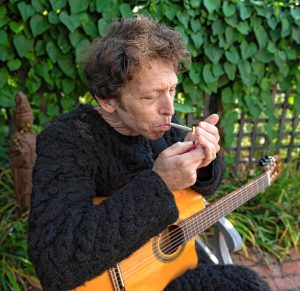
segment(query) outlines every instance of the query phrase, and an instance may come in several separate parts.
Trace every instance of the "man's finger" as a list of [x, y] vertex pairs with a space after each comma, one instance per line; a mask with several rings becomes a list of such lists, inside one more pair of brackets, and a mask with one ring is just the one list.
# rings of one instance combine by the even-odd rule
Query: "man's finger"
[[207, 140], [209, 142], [214, 144], [214, 145], [218, 144], [218, 142], [220, 138], [217, 131], [217, 133], [212, 133], [203, 129], [199, 127], [197, 127], [196, 130], [197, 140], [201, 143], [205, 140]]
[[213, 114], [209, 116], [204, 120], [204, 121], [210, 124], [215, 125], [216, 125], [219, 120], [219, 118], [218, 114]]
[[219, 137], [219, 132], [217, 127], [213, 125], [209, 124], [205, 122], [200, 122], [199, 126], [197, 126], [195, 132], [197, 136], [202, 135], [211, 135], [218, 142], [220, 138]]
[[171, 157], [176, 155], [180, 155], [186, 152], [192, 147], [193, 143], [192, 141], [187, 141], [185, 142], [178, 142], [169, 147], [163, 151], [162, 150], [161, 155], [165, 156], [166, 157]]
[[[177, 158], [179, 163], [181, 166], [182, 167], [188, 167], [186, 166], [198, 168], [199, 163], [202, 162], [202, 161], [205, 157], [204, 149], [201, 147], [197, 146], [196, 149], [182, 154], [181, 156]], [[179, 159], [180, 157], [180, 161]]]

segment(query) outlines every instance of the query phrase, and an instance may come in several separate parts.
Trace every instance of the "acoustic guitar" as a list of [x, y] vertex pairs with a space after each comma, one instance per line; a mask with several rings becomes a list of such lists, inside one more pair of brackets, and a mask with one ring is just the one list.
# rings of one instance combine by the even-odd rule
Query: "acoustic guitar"
[[230, 193], [219, 200], [211, 204], [206, 207], [204, 198], [196, 192], [190, 189], [174, 192], [175, 199], [180, 214], [177, 222], [167, 227], [163, 232], [149, 240], [149, 241], [129, 257], [118, 263], [115, 267], [111, 268], [100, 275], [86, 282], [81, 286], [75, 289], [77, 291], [90, 291], [94, 290], [115, 291], [119, 290], [136, 291], [158, 291], [162, 290], [173, 280], [188, 270], [197, 266], [198, 260], [195, 248], [195, 236], [214, 224], [222, 217], [228, 214], [242, 205], [262, 191], [266, 189], [277, 177], [281, 171], [281, 166], [274, 157], [265, 158], [264, 173], [252, 180], [242, 187]]

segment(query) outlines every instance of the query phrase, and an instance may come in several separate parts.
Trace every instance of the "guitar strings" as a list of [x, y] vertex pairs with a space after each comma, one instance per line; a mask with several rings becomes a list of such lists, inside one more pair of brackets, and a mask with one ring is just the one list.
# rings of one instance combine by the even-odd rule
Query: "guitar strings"
[[[222, 198], [222, 203], [224, 203], [228, 201], [226, 200], [234, 199], [233, 196], [236, 195], [241, 194], [239, 193], [246, 190], [245, 186], [241, 189], [236, 190], [231, 193], [233, 195], [230, 195], [230, 194]], [[249, 189], [254, 186], [257, 186], [257, 183], [261, 181], [260, 180], [264, 179], [266, 175], [264, 174], [262, 175], [251, 182], [247, 187]], [[173, 230], [166, 235], [172, 238], [172, 234]], [[185, 220], [186, 221], [190, 221], [188, 220], [193, 219], [193, 214], [192, 216]], [[224, 205], [219, 205], [218, 207], [220, 207], [224, 208]], [[205, 212], [206, 208], [205, 209], [204, 207], [203, 212]], [[205, 215], [203, 214], [205, 213], [201, 213], [201, 216]], [[183, 223], [179, 224], [177, 225], [185, 226], [181, 224]], [[176, 232], [177, 235], [177, 229], [173, 232]], [[217, 211], [219, 209], [216, 207]], [[160, 237], [163, 238], [164, 238], [164, 236]], [[199, 215], [200, 217], [200, 214]]]
[[[136, 269], [138, 267], [142, 267], [140, 266], [144, 267], [148, 266], [148, 265], [153, 262], [157, 260], [155, 258], [154, 261], [153, 259], [151, 263], [151, 258], [152, 260], [153, 258], [153, 257], [150, 257], [150, 261], [148, 258], [148, 261], [145, 261], [145, 260], [140, 264], [130, 270], [132, 274], [135, 268]], [[126, 274], [126, 271], [123, 271], [124, 281], [125, 279], [125, 277], [129, 276], [129, 272], [130, 273], [128, 269]], [[209, 226], [208, 222], [207, 224], [206, 222], [206, 226]], [[257, 191], [253, 192], [257, 194], [258, 193]], [[197, 228], [196, 228], [195, 229], [197, 232]], [[200, 228], [198, 228], [198, 229], [202, 229]], [[237, 200], [236, 202], [238, 202]]]
[[[203, 209], [203, 213], [201, 213], [201, 217], [199, 213], [196, 214], [198, 214], [197, 219], [202, 218], [202, 216], [206, 214], [207, 211], [208, 213], [208, 209], [210, 209], [211, 212], [213, 210], [209, 208], [206, 208], [207, 209]], [[230, 199], [234, 200], [234, 199], [233, 195], [228, 196], [224, 197], [223, 196], [222, 203], [228, 202], [226, 201]], [[215, 208], [218, 215], [219, 213], [218, 211], [221, 206], [223, 211], [224, 208], [228, 206], [227, 205], [220, 205], [216, 207]], [[235, 191], [235, 192], [231, 194], [233, 194], [236, 195], [245, 190], [243, 189], [241, 190]], [[189, 220], [196, 218], [192, 216], [190, 218], [185, 220], [185, 222], [189, 222]], [[182, 223], [180, 224], [177, 225], [180, 226], [185, 227], [184, 223]], [[169, 236], [172, 238], [172, 232], [166, 235]], [[249, 188], [255, 185], [254, 184], [250, 184], [248, 188]], [[176, 228], [176, 230], [174, 232], [175, 236], [178, 233]], [[211, 220], [205, 220], [209, 223], [207, 224], [211, 223]], [[214, 213], [213, 211], [212, 213]], [[192, 227], [192, 224], [191, 225]]]
[[[152, 262], [149, 261], [154, 258], [152, 256], [147, 259], [143, 261], [139, 265], [135, 265], [135, 267], [131, 269], [127, 270], [127, 272], [126, 277], [129, 273], [129, 271], [131, 271], [136, 268], [146, 264], [147, 265]], [[210, 219], [211, 220], [207, 220], [203, 223], [202, 227], [205, 226], [204, 230], [207, 227], [209, 227], [212, 220]], [[218, 211], [220, 207], [219, 206], [214, 209], [212, 209], [212, 214], [218, 213]], [[253, 186], [257, 186], [257, 183], [255, 182], [260, 182], [256, 180], [248, 186], [253, 188]], [[201, 231], [201, 226], [196, 225], [195, 231]], [[177, 243], [178, 243], [178, 240], [174, 242], [173, 243], [169, 249], [170, 251], [174, 246]], [[192, 229], [193, 225], [194, 224], [198, 222], [196, 221], [194, 221], [188, 228]], [[235, 196], [236, 196], [237, 193], [240, 192], [244, 191], [246, 189], [242, 189], [238, 191], [236, 191]], [[235, 198], [237, 197], [234, 197], [233, 200], [237, 200], [234, 202], [240, 202]], [[235, 207], [241, 204], [237, 203], [237, 205], [235, 205]], [[256, 191], [252, 193], [260, 193]], [[203, 213], [202, 212], [201, 219], [203, 215]], [[184, 228], [187, 225], [183, 225]], [[187, 219], [186, 222], [189, 220], [191, 219]], [[152, 252], [155, 254], [157, 254], [158, 253]], [[124, 278], [125, 276], [125, 270], [124, 273]], [[179, 238], [180, 241], [182, 239], [180, 238]], [[200, 214], [199, 217], [197, 218], [200, 218]], [[259, 188], [257, 187], [256, 187], [257, 189]], [[217, 221], [216, 219], [215, 223]], [[157, 261], [155, 260], [154, 260], [152, 261]], [[261, 188], [260, 191], [262, 190]], [[249, 200], [251, 197], [248, 199]], [[125, 261], [124, 264], [125, 266]]]
[[[136, 269], [138, 267], [145, 267], [149, 265], [151, 263], [153, 262], [157, 260], [155, 259], [153, 260], [152, 261], [152, 262], [151, 261], [151, 259], [153, 259], [153, 258], [154, 257], [150, 257], [147, 261], [144, 261], [140, 264], [130, 270], [127, 270], [127, 274], [126, 271], [123, 271], [124, 278], [125, 280], [125, 277], [129, 276], [129, 274], [130, 272], [128, 271], [131, 271], [132, 274], [134, 270], [135, 271], [134, 269]], [[258, 193], [257, 191], [253, 192], [257, 194]], [[206, 223], [206, 226], [208, 226], [210, 225]], [[197, 231], [197, 228], [195, 230]], [[198, 228], [198, 229], [202, 229], [200, 228]]]
[[[222, 207], [222, 210], [226, 210], [227, 213], [231, 212], [232, 208], [227, 209], [229, 205], [222, 206], [224, 205], [219, 205], [219, 206], [212, 209], [213, 208], [209, 208], [203, 210], [203, 213], [202, 213], [195, 218], [195, 217], [190, 217], [192, 218], [186, 220], [185, 223], [180, 225], [184, 231], [185, 229], [188, 234], [188, 231], [192, 230], [193, 226], [193, 224], [198, 223], [198, 220], [203, 218], [203, 215], [207, 215], [208, 209], [211, 213], [209, 214], [218, 214], [218, 216], [216, 220], [214, 215], [212, 219], [206, 219], [204, 223], [203, 224], [203, 229], [210, 226], [211, 224], [215, 222], [220, 218], [220, 214], [219, 213], [220, 207]], [[182, 240], [182, 236], [172, 242], [173, 243], [168, 245], [170, 245], [169, 251], [172, 248]], [[231, 204], [235, 207], [242, 204], [239, 203], [234, 203], [233, 203]], [[175, 230], [171, 236], [177, 235], [179, 231]], [[237, 199], [235, 197], [230, 197], [233, 202]], [[190, 225], [186, 224], [192, 219], [193, 219], [192, 223]], [[240, 191], [237, 191], [237, 192], [233, 194], [237, 195]], [[252, 184], [251, 187], [255, 186], [257, 184]], [[163, 249], [164, 245], [163, 246], [162, 244], [161, 249]], [[168, 252], [168, 249], [164, 250]], [[239, 202], [238, 199], [236, 202]]]
[[[174, 248], [177, 248], [181, 245], [178, 243], [182, 242], [182, 238], [186, 239], [184, 233], [185, 235], [184, 229], [187, 233], [192, 230], [196, 233], [202, 231], [208, 227], [209, 227], [212, 220], [211, 218], [204, 221], [202, 225], [199, 226], [197, 223], [203, 216], [205, 214], [200, 212], [196, 219], [192, 216], [184, 221], [181, 225], [179, 222], [178, 226], [182, 227], [183, 232], [183, 236], [177, 237], [177, 239], [173, 240], [171, 244], [167, 242], [161, 245], [160, 248], [162, 250], [166, 253]], [[148, 265], [153, 262], [157, 260], [151, 255], [140, 263], [136, 264], [132, 267], [128, 266], [132, 262], [123, 262], [123, 269], [127, 264], [128, 269], [123, 271], [124, 278], [134, 271], [136, 269], [142, 267], [148, 266]], [[245, 187], [237, 191], [233, 191], [233, 195], [228, 195], [223, 198], [227, 200], [230, 198], [233, 200], [231, 205], [234, 205], [234, 207], [238, 207], [239, 204], [236, 196], [241, 192], [246, 191]], [[161, 239], [167, 237], [172, 238], [176, 237], [178, 233], [182, 233], [179, 228], [178, 228], [161, 237]], [[258, 190], [257, 184], [265, 177], [260, 177], [255, 180], [248, 186], [249, 190], [255, 186]], [[220, 206], [217, 206], [211, 210], [211, 214], [215, 214], [219, 214]], [[153, 251], [153, 255], [158, 255], [158, 251]], [[259, 192], [255, 191], [253, 193], [249, 191], [252, 195], [254, 193], [258, 193], [263, 189], [260, 189]], [[186, 224], [191, 221], [189, 220], [193, 220], [190, 225]], [[221, 210], [224, 210], [224, 206], [222, 206]], [[203, 211], [204, 211], [209, 208], [204, 208]], [[165, 249], [162, 249], [167, 246], [169, 246]], [[247, 202], [251, 197], [246, 200]], [[214, 220], [215, 216], [213, 215]], [[146, 252], [147, 250], [142, 251]], [[264, 183], [268, 185], [268, 183]]]
[[[133, 270], [135, 269], [148, 266], [151, 263], [155, 261], [156, 261], [156, 259], [152, 257], [151, 256], [148, 260], [144, 260], [141, 264], [134, 266], [136, 267], [128, 270], [127, 269], [127, 273], [126, 271], [122, 272], [124, 273], [124, 281], [126, 277], [127, 279], [127, 276], [129, 276], [131, 272], [132, 274], [137, 270]], [[139, 271], [138, 269], [137, 271]], [[196, 229], [197, 231], [197, 228]]]

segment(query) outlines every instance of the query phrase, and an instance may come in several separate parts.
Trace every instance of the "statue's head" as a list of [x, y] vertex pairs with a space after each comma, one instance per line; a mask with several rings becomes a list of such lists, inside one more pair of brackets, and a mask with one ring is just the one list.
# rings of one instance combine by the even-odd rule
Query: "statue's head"
[[23, 92], [18, 92], [16, 96], [16, 101], [15, 120], [15, 124], [18, 130], [31, 128], [32, 125], [34, 120], [32, 110], [26, 96]]

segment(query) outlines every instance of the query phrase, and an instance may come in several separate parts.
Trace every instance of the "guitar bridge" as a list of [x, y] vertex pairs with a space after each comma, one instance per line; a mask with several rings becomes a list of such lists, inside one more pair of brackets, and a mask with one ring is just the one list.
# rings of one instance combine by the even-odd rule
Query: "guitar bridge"
[[111, 278], [114, 288], [115, 291], [126, 291], [124, 282], [119, 265], [118, 263], [116, 266], [109, 269], [110, 278]]

